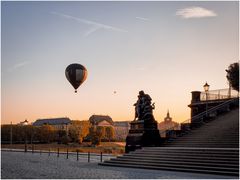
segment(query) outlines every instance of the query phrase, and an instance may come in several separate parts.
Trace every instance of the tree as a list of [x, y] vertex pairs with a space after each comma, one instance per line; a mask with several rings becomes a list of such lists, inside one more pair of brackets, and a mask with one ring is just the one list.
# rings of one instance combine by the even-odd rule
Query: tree
[[55, 128], [49, 125], [44, 125], [42, 126], [41, 126], [38, 133], [39, 133], [39, 137], [41, 142], [48, 143], [53, 142], [55, 140], [56, 136], [56, 132]]
[[[31, 125], [27, 125], [23, 126], [19, 125], [2, 125], [1, 128], [1, 140], [4, 141], [9, 141], [10, 143], [10, 137], [11, 131], [12, 133], [12, 142], [14, 143], [18, 142], [18, 143], [26, 141], [31, 142], [34, 140], [35, 141], [39, 141], [40, 137], [39, 127], [35, 127]], [[12, 128], [12, 131], [11, 130]]]
[[115, 133], [113, 127], [108, 126], [108, 128], [107, 126], [105, 130], [106, 132], [106, 137], [110, 143], [110, 140], [114, 138]]
[[97, 126], [96, 131], [97, 136], [99, 136], [100, 140], [101, 141], [105, 136], [105, 128], [102, 126]]
[[70, 126], [69, 129], [69, 136], [73, 142], [78, 142], [79, 138], [80, 131], [78, 127], [74, 126]]
[[77, 143], [81, 144], [84, 138], [88, 135], [89, 131], [89, 129], [90, 125], [88, 121], [72, 121], [72, 123], [70, 127], [69, 128], [69, 136], [72, 140], [74, 142], [79, 142]]
[[230, 86], [235, 90], [239, 91], [239, 64], [237, 61], [236, 63], [230, 64], [227, 70], [226, 69], [227, 75], [228, 76], [226, 76]]
[[62, 130], [57, 130], [57, 140], [58, 144], [68, 144], [70, 141], [70, 137], [68, 135], [66, 130], [64, 130], [60, 129]]
[[1, 141], [3, 142], [7, 141], [5, 142], [10, 142], [10, 137], [11, 129], [11, 125], [1, 125]]
[[90, 127], [89, 130], [89, 135], [88, 135], [91, 141], [92, 145], [99, 145], [101, 141], [99, 136], [96, 131], [96, 128], [94, 127]]

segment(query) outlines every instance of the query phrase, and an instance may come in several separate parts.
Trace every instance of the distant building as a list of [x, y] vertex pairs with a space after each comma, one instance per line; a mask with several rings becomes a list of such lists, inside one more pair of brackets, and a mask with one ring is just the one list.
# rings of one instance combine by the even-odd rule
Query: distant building
[[128, 134], [128, 132], [130, 128], [130, 121], [115, 121], [114, 124], [115, 136], [116, 140], [125, 140]]
[[111, 117], [110, 116], [100, 115], [92, 115], [89, 119], [90, 124], [94, 126], [112, 127], [114, 129], [115, 135], [115, 139], [117, 140], [121, 140], [121, 141], [126, 139], [128, 132], [130, 128], [130, 121], [113, 121]]
[[26, 118], [25, 121], [19, 123], [20, 127], [21, 126], [29, 125], [29, 123]]
[[50, 125], [54, 127], [59, 130], [68, 130], [68, 125], [72, 124], [71, 123], [71, 120], [68, 118], [51, 118], [49, 119], [40, 119], [36, 120], [33, 124], [33, 126], [37, 126]]
[[114, 125], [114, 123], [111, 117], [106, 115], [107, 116], [103, 115], [92, 115], [89, 119], [90, 124], [94, 126], [109, 126], [113, 127]]
[[163, 121], [158, 124], [158, 128], [160, 131], [161, 132], [171, 129], [172, 130], [179, 130], [180, 128], [180, 127], [179, 123], [172, 121], [172, 117], [171, 119], [170, 114], [168, 110], [167, 115], [164, 119], [164, 121]]

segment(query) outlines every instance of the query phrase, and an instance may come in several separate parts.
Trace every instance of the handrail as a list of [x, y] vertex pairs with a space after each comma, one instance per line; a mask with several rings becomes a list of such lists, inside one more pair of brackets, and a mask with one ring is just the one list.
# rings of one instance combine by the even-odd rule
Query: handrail
[[[218, 94], [219, 93], [223, 93], [228, 94], [230, 91], [231, 95], [232, 93], [235, 94], [239, 94], [239, 92], [238, 91], [231, 88], [232, 89], [226, 88], [222, 89], [219, 89], [209, 90], [208, 93], [215, 94], [214, 92], [216, 92]], [[199, 91], [202, 93], [207, 93], [204, 91]]]
[[230, 88], [231, 89], [227, 88], [229, 89], [221, 89], [211, 90], [207, 92], [203, 91], [200, 94], [200, 101], [214, 100], [227, 99], [239, 97], [239, 92], [235, 90]]
[[[190, 123], [192, 119], [193, 120], [202, 118], [201, 119], [200, 123], [201, 121], [202, 123], [202, 119], [208, 112], [208, 114], [223, 107], [224, 106], [228, 105], [233, 102], [237, 100], [239, 100], [239, 98], [233, 98], [235, 99], [231, 99], [220, 104], [214, 107], [209, 109], [206, 111], [200, 113], [194, 116], [193, 117], [186, 120], [178, 124], [181, 124]], [[176, 129], [179, 126], [175, 125], [173, 126], [168, 129], [161, 132], [159, 133], [162, 134], [166, 134], [167, 131]]]
[[216, 100], [231, 99], [239, 97], [238, 95], [227, 95], [217, 94], [205, 93], [201, 93], [200, 96], [200, 101], [203, 101]]

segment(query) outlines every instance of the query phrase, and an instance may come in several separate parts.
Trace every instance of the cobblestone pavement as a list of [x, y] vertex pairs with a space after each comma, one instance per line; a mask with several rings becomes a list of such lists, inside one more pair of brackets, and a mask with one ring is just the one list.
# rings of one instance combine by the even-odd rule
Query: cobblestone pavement
[[60, 154], [59, 159], [56, 154], [52, 154], [48, 157], [48, 153], [35, 153], [13, 152], [9, 152], [1, 151], [1, 178], [4, 179], [73, 179], [138, 179], [230, 179], [233, 177], [212, 175], [189, 173], [168, 171], [152, 170], [137, 169], [131, 168], [127, 168], [100, 166], [98, 165], [99, 159], [93, 158], [90, 163], [87, 162], [87, 158], [80, 157], [78, 162], [75, 156], [69, 156], [69, 159], [66, 159], [66, 154]]

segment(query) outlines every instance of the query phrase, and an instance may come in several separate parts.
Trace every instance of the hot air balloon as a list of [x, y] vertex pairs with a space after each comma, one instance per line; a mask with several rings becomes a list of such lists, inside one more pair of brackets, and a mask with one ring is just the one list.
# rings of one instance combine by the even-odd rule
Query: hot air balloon
[[84, 66], [80, 64], [74, 63], [75, 64], [71, 64], [66, 68], [65, 73], [67, 79], [71, 84], [74, 88], [75, 89], [75, 93], [77, 93], [77, 88], [86, 80], [87, 76], [87, 70]]

